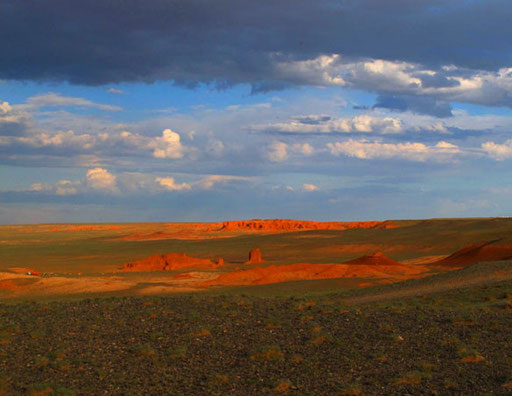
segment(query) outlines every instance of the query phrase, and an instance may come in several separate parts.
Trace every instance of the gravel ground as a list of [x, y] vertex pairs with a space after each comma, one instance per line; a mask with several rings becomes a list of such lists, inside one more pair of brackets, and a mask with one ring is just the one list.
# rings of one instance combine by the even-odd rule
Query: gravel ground
[[314, 301], [295, 298], [267, 298], [224, 296], [179, 296], [156, 298], [111, 298], [42, 304], [28, 303], [0, 306], [0, 394], [9, 394], [163, 395], [235, 394], [241, 395], [284, 394], [312, 395], [355, 394], [374, 395], [399, 394], [512, 394], [512, 324], [511, 295], [500, 296], [492, 306], [480, 309], [439, 309], [433, 300], [411, 304], [389, 303], [384, 306], [365, 306], [346, 308], [339, 302], [325, 298]]

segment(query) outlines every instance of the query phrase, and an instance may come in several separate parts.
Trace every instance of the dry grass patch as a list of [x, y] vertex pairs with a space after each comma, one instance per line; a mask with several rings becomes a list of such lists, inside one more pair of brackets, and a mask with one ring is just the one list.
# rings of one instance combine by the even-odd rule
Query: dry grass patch
[[284, 354], [278, 346], [268, 346], [264, 347], [250, 355], [250, 360], [271, 361], [275, 361], [284, 360]]
[[356, 384], [352, 384], [350, 385], [346, 385], [342, 387], [340, 391], [340, 395], [349, 396], [354, 395], [358, 395], [362, 394], [362, 391], [360, 386]]
[[461, 347], [458, 351], [458, 355], [460, 356], [460, 360], [458, 360], [462, 363], [479, 363], [485, 361], [485, 358], [478, 352], [467, 347]]
[[217, 386], [221, 386], [227, 384], [229, 381], [228, 377], [226, 375], [220, 374], [219, 375], [218, 373], [214, 375], [211, 381], [211, 383]]
[[288, 380], [280, 380], [274, 388], [273, 387], [274, 392], [281, 393], [286, 393], [290, 390], [291, 384], [292, 383]]
[[211, 332], [207, 329], [202, 329], [192, 335], [196, 336], [194, 337], [206, 337], [211, 336]]
[[407, 373], [401, 377], [397, 378], [398, 379], [393, 380], [393, 384], [398, 385], [419, 385], [422, 383], [423, 379], [427, 379], [430, 378], [430, 374], [423, 372], [417, 371], [414, 371]]
[[301, 311], [306, 309], [310, 309], [312, 307], [317, 305], [318, 304], [314, 301], [310, 300], [308, 301], [302, 302], [298, 304], [295, 308], [295, 310]]

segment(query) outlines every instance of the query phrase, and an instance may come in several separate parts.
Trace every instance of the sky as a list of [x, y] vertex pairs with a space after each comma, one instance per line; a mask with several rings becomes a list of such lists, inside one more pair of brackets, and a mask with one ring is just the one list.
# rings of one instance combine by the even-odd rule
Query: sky
[[289, 218], [325, 221], [343, 221], [451, 217], [511, 216], [512, 208], [512, 4], [509, 0], [121, 0], [49, 0], [34, 2], [6, 0], [0, 1], [0, 224], [87, 222], [210, 221], [258, 218]]

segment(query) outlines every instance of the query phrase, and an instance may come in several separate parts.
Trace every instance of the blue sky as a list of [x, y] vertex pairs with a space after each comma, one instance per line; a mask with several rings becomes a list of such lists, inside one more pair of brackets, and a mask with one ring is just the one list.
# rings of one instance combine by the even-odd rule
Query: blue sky
[[0, 34], [7, 39], [0, 62], [0, 223], [131, 221], [212, 221], [246, 218], [290, 218], [324, 220], [358, 220], [474, 216], [509, 216], [512, 211], [512, 3], [502, 0], [436, 0], [406, 1], [352, 0], [340, 2], [317, 0], [234, 1], [174, 0], [112, 2], [47, 0], [44, 4], [9, 0], [0, 3]]

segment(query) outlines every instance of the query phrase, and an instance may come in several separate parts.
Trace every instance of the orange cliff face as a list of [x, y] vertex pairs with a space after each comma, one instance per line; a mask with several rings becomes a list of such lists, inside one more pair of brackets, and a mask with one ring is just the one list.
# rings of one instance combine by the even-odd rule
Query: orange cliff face
[[319, 230], [340, 230], [360, 228], [394, 228], [398, 226], [389, 221], [348, 222], [321, 222], [283, 219], [270, 219], [266, 220], [256, 219], [251, 220], [231, 221], [223, 222], [218, 231], [268, 231], [289, 232], [296, 231]]
[[112, 238], [116, 240], [143, 241], [148, 240], [173, 239], [179, 239], [188, 240], [212, 238], [227, 238], [231, 237], [230, 233], [252, 233], [256, 232], [267, 233], [278, 233], [319, 230], [342, 230], [362, 228], [364, 229], [373, 228], [396, 228], [400, 226], [391, 221], [344, 222], [322, 222], [282, 219], [270, 219], [266, 220], [256, 219], [251, 220], [231, 221], [215, 223], [155, 223], [155, 229], [146, 232], [142, 232], [131, 229], [125, 229], [128, 233]]
[[224, 260], [220, 257], [216, 263], [208, 259], [203, 259], [190, 257], [183, 253], [170, 253], [161, 255], [157, 254], [150, 256], [145, 259], [133, 262], [125, 263], [121, 271], [126, 272], [166, 271], [184, 269], [215, 269], [224, 265]]

